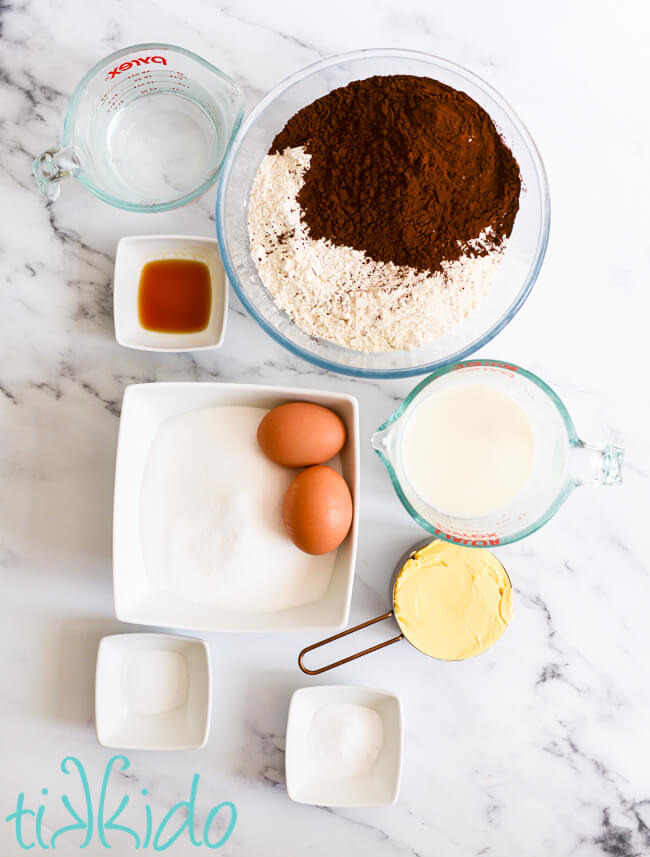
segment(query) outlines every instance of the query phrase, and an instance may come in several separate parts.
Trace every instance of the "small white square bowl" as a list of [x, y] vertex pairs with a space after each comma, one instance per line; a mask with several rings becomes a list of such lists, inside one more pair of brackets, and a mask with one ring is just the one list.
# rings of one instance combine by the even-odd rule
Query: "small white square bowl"
[[[120, 423], [115, 478], [113, 526], [113, 585], [115, 614], [121, 621], [147, 625], [207, 631], [245, 632], [306, 632], [343, 629], [348, 620], [357, 549], [359, 511], [359, 440], [357, 400], [353, 396], [307, 389], [256, 385], [204, 382], [161, 382], [131, 385], [125, 389]], [[346, 480], [353, 498], [353, 522], [347, 537], [338, 549], [331, 581], [321, 600], [294, 608], [268, 613], [246, 613], [227, 611], [214, 606], [182, 601], [155, 586], [147, 573], [143, 556], [140, 531], [140, 496], [144, 473], [151, 446], [161, 424], [170, 417], [197, 409], [228, 405], [239, 405], [269, 408], [291, 400], [313, 402], [332, 409], [343, 419], [347, 430], [347, 441], [340, 455], [342, 474]]]
[[[343, 685], [328, 685], [302, 688], [294, 692], [290, 702], [286, 738], [285, 771], [288, 796], [295, 802], [332, 807], [368, 807], [389, 805], [397, 801], [401, 781], [403, 746], [403, 713], [399, 697], [391, 692], [363, 687]], [[307, 749], [313, 716], [324, 705], [348, 703], [366, 706], [375, 709], [384, 723], [384, 745], [376, 762], [368, 775], [347, 779], [337, 779], [325, 776]]]
[[[95, 723], [98, 742], [105, 747], [131, 749], [176, 750], [197, 748], [205, 745], [209, 734], [211, 703], [211, 683], [209, 651], [204, 641], [195, 638], [155, 633], [135, 633], [107, 636], [102, 639], [98, 649], [95, 692]], [[129, 659], [142, 653], [170, 653], [185, 660], [187, 687], [180, 686], [178, 702], [171, 710], [143, 713], [129, 696], [130, 684], [127, 678]], [[157, 687], [167, 687], [171, 677], [166, 675], [162, 665], [149, 657], [146, 663], [148, 669], [147, 688], [153, 696]]]
[[[151, 236], [129, 236], [121, 239], [117, 246], [115, 262], [113, 299], [115, 332], [117, 342], [123, 346], [135, 349], [164, 352], [174, 352], [218, 348], [224, 341], [228, 303], [228, 291], [217, 240], [209, 238], [175, 235], [155, 235]], [[194, 333], [182, 334], [163, 333], [147, 330], [140, 324], [138, 310], [138, 295], [141, 272], [145, 264], [152, 261], [178, 258], [203, 261], [209, 267], [212, 295], [210, 319], [205, 329]]]

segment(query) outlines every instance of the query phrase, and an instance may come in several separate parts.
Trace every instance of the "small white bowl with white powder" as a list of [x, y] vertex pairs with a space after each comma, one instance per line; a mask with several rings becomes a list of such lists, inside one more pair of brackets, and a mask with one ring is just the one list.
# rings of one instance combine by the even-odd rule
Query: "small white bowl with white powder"
[[154, 633], [135, 633], [106, 636], [100, 642], [97, 659], [95, 695], [95, 726], [99, 743], [107, 747], [129, 749], [177, 750], [198, 748], [206, 743], [209, 731], [211, 704], [211, 684], [209, 650], [201, 639]]
[[352, 807], [384, 806], [394, 803], [398, 797], [401, 778], [403, 737], [403, 717], [399, 696], [386, 691], [354, 686], [331, 685], [298, 689], [292, 696], [287, 724], [285, 765], [287, 791], [290, 798], [296, 802], [323, 806]]

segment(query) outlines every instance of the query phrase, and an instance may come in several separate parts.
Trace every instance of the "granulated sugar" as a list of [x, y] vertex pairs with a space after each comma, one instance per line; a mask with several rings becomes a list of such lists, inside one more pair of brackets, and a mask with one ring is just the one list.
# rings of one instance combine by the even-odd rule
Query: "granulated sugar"
[[249, 232], [251, 253], [263, 282], [279, 306], [306, 332], [357, 351], [409, 350], [446, 334], [467, 317], [487, 293], [493, 283], [506, 248], [506, 240], [485, 255], [472, 257], [471, 251], [479, 246], [490, 249], [492, 236], [485, 232], [466, 249], [467, 253], [453, 263], [443, 263], [442, 270], [432, 274], [411, 268], [372, 260], [362, 251], [334, 244], [324, 239], [314, 240], [309, 236], [297, 198], [310, 163], [310, 156], [304, 147], [295, 147], [264, 157], [254, 181], [249, 206]]
[[142, 550], [147, 573], [155, 585], [181, 601], [211, 605], [224, 610], [248, 613], [267, 613], [292, 608], [321, 599], [327, 590], [334, 568], [337, 552], [315, 557], [302, 552], [288, 539], [282, 520], [282, 500], [296, 472], [271, 462], [262, 452], [257, 441], [257, 428], [267, 409], [244, 406], [223, 406], [195, 410], [171, 417], [162, 424], [152, 444], [144, 476], [140, 501]]

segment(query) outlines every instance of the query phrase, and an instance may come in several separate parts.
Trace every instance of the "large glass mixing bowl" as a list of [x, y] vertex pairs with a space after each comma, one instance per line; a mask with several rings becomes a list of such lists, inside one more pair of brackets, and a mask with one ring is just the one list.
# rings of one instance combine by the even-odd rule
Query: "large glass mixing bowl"
[[[547, 245], [550, 217], [548, 185], [542, 161], [529, 132], [505, 100], [488, 84], [462, 67], [441, 58], [414, 51], [374, 49], [339, 55], [311, 65], [286, 79], [268, 93], [245, 120], [226, 157], [218, 192], [216, 217], [218, 241], [228, 278], [246, 309], [268, 334], [295, 354], [322, 367], [343, 374], [366, 377], [403, 377], [429, 372], [447, 364], [461, 360], [488, 342], [510, 321], [525, 301], [538, 275]], [[523, 183], [519, 210], [505, 257], [493, 286], [472, 313], [449, 333], [412, 351], [358, 352], [311, 335], [301, 329], [277, 305], [262, 282], [250, 253], [247, 223], [250, 192], [256, 172], [274, 137], [298, 110], [336, 88], [369, 76], [407, 74], [433, 78], [467, 93], [489, 113], [519, 164]]]

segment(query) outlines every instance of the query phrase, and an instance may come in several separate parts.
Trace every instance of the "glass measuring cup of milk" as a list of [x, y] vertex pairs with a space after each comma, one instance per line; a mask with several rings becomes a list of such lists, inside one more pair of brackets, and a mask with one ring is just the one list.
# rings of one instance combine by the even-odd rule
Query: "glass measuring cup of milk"
[[372, 445], [384, 463], [401, 502], [419, 525], [438, 537], [459, 544], [482, 547], [512, 543], [536, 531], [551, 518], [574, 488], [588, 484], [611, 485], [621, 483], [622, 448], [610, 445], [601, 448], [586, 444], [578, 437], [567, 410], [556, 394], [538, 377], [516, 365], [494, 360], [468, 360], [439, 370], [420, 383], [372, 437]]
[[183, 205], [206, 191], [216, 180], [225, 154], [243, 116], [244, 100], [239, 86], [221, 71], [195, 54], [174, 45], [147, 43], [125, 48], [101, 60], [82, 79], [71, 98], [65, 119], [62, 143], [49, 148], [34, 160], [33, 171], [42, 192], [50, 199], [58, 198], [62, 178], [75, 177], [97, 197], [117, 207], [134, 211], [164, 211]]

